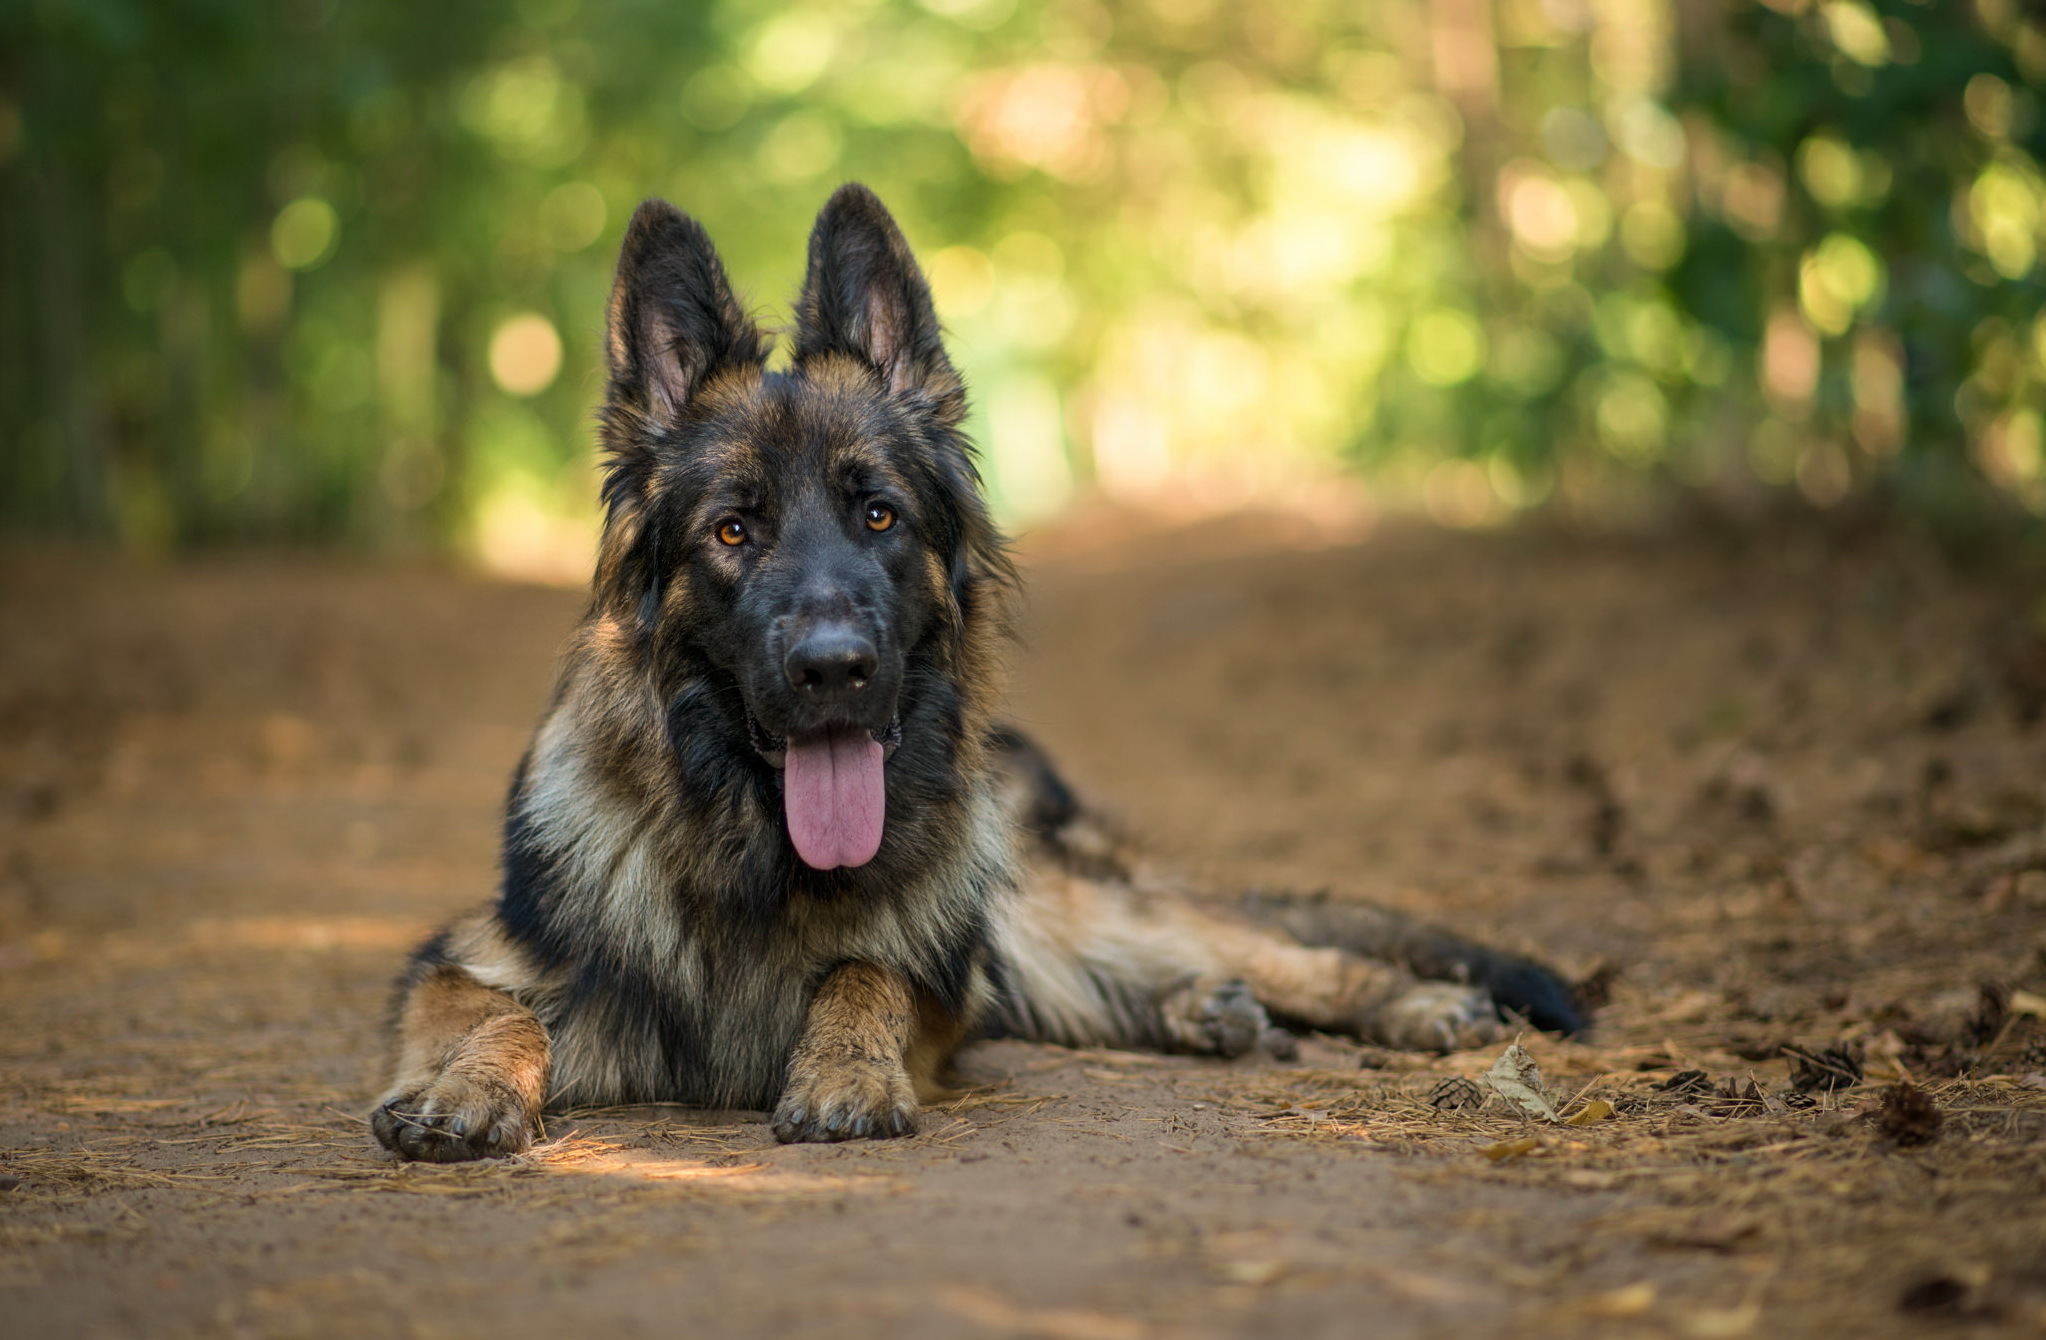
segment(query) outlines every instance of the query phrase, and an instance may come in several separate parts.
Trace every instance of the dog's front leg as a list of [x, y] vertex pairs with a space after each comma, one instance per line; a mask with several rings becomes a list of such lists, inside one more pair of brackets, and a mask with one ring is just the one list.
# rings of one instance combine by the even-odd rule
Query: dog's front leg
[[551, 1060], [549, 1039], [539, 1019], [505, 993], [486, 987], [457, 965], [442, 963], [429, 968], [408, 991], [401, 1014], [397, 1078], [371, 1115], [371, 1126], [380, 1143], [406, 1159], [450, 1162], [521, 1153], [539, 1131]]
[[788, 1081], [773, 1118], [773, 1132], [783, 1142], [831, 1142], [854, 1138], [903, 1136], [914, 1131], [918, 1107], [916, 1088], [904, 1063], [917, 1031], [918, 1015], [913, 987], [899, 971], [856, 961], [838, 967], [825, 978], [812, 1001], [802, 1034], [790, 1059]]

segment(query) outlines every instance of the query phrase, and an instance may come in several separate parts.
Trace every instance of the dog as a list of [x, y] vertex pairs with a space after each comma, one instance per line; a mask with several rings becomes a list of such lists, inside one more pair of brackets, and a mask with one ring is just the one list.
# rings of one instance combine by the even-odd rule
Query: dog
[[963, 1041], [989, 1035], [1233, 1057], [1291, 1040], [1277, 1025], [1342, 1032], [1386, 1047], [1442, 1051], [1489, 1041], [1507, 1009], [1539, 1027], [1573, 1032], [1583, 1023], [1568, 987], [1545, 967], [1357, 902], [1264, 896], [1227, 910], [1187, 897], [1073, 795], [1040, 749], [995, 719], [997, 685], [1019, 587], [962, 432], [966, 391], [944, 348], [927, 283], [893, 219], [873, 193], [847, 184], [815, 220], [786, 370], [768, 370], [769, 340], [744, 313], [705, 230], [664, 201], [643, 204], [626, 231], [608, 311], [602, 534], [589, 607], [507, 799], [501, 893], [493, 907], [448, 926], [416, 952], [398, 988], [395, 1078], [370, 1115], [375, 1138], [404, 1159], [454, 1161], [519, 1153], [540, 1133], [545, 1109], [653, 1102], [767, 1110], [782, 1142], [908, 1135]]

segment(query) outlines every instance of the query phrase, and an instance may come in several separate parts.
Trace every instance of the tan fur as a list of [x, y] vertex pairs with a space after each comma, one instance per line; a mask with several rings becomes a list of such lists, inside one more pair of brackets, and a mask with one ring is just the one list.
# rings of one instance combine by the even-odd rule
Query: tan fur
[[941, 1003], [926, 993], [918, 992], [916, 997], [917, 1023], [903, 1061], [919, 1102], [927, 1105], [956, 1097], [958, 1092], [949, 1080], [954, 1054], [970, 1033], [974, 1021], [964, 1015], [947, 1011]]
[[911, 984], [900, 973], [868, 963], [849, 963], [830, 973], [811, 1002], [806, 1025], [790, 1061], [787, 1086], [772, 1121], [782, 1140], [830, 1140], [908, 1133], [917, 1115], [917, 1087], [904, 1063], [917, 1033], [918, 1012]]
[[[1485, 1041], [1497, 1027], [1490, 996], [1461, 982], [1419, 980], [1391, 962], [1320, 947], [1207, 910], [1072, 797], [1033, 745], [993, 721], [1015, 617], [1016, 573], [976, 491], [971, 447], [954, 431], [966, 405], [908, 246], [865, 190], [847, 186], [819, 218], [789, 372], [766, 371], [766, 341], [744, 316], [700, 227], [658, 202], [641, 207], [624, 243], [610, 318], [604, 531], [592, 601], [508, 799], [503, 889], [496, 908], [456, 922], [418, 952], [406, 983], [394, 1083], [370, 1119], [380, 1142], [406, 1158], [455, 1159], [518, 1152], [539, 1130], [541, 1107], [652, 1101], [773, 1108], [773, 1129], [785, 1141], [907, 1134], [961, 1042], [984, 1031], [1078, 1045], [1145, 1046], [1225, 1056], [1284, 1046], [1269, 1018], [1431, 1051]], [[887, 819], [895, 840], [857, 870], [807, 871], [787, 843], [773, 731], [882, 730], [887, 718], [802, 721], [788, 705], [776, 628], [808, 599], [782, 552], [862, 591], [896, 620], [922, 689], [897, 699]], [[878, 498], [912, 523], [868, 534], [858, 517]], [[775, 528], [833, 539], [775, 546]], [[732, 518], [750, 531], [737, 545], [716, 537]], [[844, 567], [843, 538], [873, 556]], [[925, 543], [920, 562], [891, 545]], [[751, 607], [731, 592], [767, 592]]]
[[[397, 1078], [375, 1114], [391, 1126], [392, 1137], [410, 1157], [431, 1161], [475, 1156], [456, 1141], [476, 1131], [492, 1153], [507, 1154], [524, 1150], [540, 1127], [542, 1107], [548, 1091], [551, 1049], [547, 1032], [533, 1013], [503, 992], [484, 986], [466, 970], [446, 963], [429, 968], [407, 994], [401, 1019]], [[455, 1139], [449, 1139], [431, 1122], [445, 1122]]]
[[[1332, 949], [1306, 947], [1278, 933], [1203, 911], [1179, 889], [1130, 879], [1073, 874], [1043, 862], [1033, 868], [999, 944], [1036, 1031], [1071, 1046], [1125, 1043], [1150, 1031], [1152, 1044], [1182, 1051], [1229, 1051], [1204, 1040], [1202, 1015], [1216, 994], [1239, 982], [1256, 1002], [1282, 1019], [1403, 1049], [1442, 1050], [1485, 1043], [1497, 1032], [1488, 999], [1461, 984], [1421, 981], [1399, 967]], [[1093, 863], [1121, 869], [1135, 863], [1126, 857], [1110, 862], [1105, 851], [1093, 853]]]

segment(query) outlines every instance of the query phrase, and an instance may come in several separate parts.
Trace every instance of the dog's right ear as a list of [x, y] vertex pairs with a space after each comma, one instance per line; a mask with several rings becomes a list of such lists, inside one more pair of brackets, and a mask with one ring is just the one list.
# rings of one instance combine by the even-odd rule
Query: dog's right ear
[[608, 311], [606, 348], [608, 387], [600, 424], [607, 458], [601, 495], [606, 520], [596, 573], [597, 589], [624, 611], [634, 611], [641, 629], [651, 626], [670, 563], [662, 548], [666, 537], [650, 528], [644, 505], [662, 439], [683, 422], [691, 401], [710, 378], [729, 368], [764, 365], [767, 341], [740, 308], [715, 249], [702, 226], [663, 200], [648, 200], [637, 209], [625, 233]]
[[610, 302], [607, 327], [608, 388], [605, 414], [607, 446], [614, 455], [613, 468], [629, 467], [646, 451], [648, 438], [680, 423], [689, 401], [709, 377], [727, 367], [762, 364], [766, 356], [765, 339], [737, 303], [725, 271], [707, 234], [698, 223], [663, 200], [648, 200], [637, 209], [625, 233]]

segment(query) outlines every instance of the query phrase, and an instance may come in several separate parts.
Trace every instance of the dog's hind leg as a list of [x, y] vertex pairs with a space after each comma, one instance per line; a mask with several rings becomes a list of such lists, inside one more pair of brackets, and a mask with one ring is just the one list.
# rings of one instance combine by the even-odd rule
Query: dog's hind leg
[[1495, 1002], [1483, 989], [1455, 982], [1420, 979], [1399, 966], [1353, 955], [1341, 949], [1308, 947], [1258, 928], [1213, 918], [1210, 922], [1217, 947], [1265, 1007], [1279, 1019], [1401, 1050], [1443, 1052], [1486, 1044], [1497, 1036], [1499, 1024]]
[[1267, 1016], [1410, 1051], [1481, 1045], [1497, 1033], [1497, 1005], [1525, 1013], [1539, 1027], [1575, 1031], [1583, 1024], [1567, 986], [1542, 965], [1447, 934], [1386, 909], [1319, 898], [1255, 897], [1243, 919], [1210, 914], [1073, 794], [1042, 750], [1013, 728], [991, 736], [1011, 814], [1024, 838], [1031, 871], [1005, 931], [1003, 957], [1011, 983], [997, 1026], [1013, 1035], [1083, 1045], [1149, 1046], [1196, 1053], [1237, 1055], [1258, 1041]]
[[[908, 979], [899, 971], [866, 962], [852, 962], [834, 969], [818, 988], [790, 1062], [787, 1083], [771, 1122], [775, 1134], [782, 1142], [830, 1142], [856, 1138], [901, 1136], [913, 1132], [919, 1109], [919, 1089], [935, 1090], [935, 1070], [947, 1058], [960, 1030], [937, 1013], [933, 1002], [921, 1001]], [[924, 1074], [911, 1076], [912, 1060]]]
[[1397, 964], [1426, 979], [1468, 983], [1483, 988], [1499, 1006], [1524, 1017], [1537, 1029], [1575, 1035], [1588, 1027], [1586, 1013], [1569, 984], [1551, 968], [1528, 957], [1487, 946], [1426, 923], [1404, 912], [1369, 902], [1334, 897], [1327, 893], [1299, 894], [1258, 891], [1245, 895], [1241, 908], [1255, 923], [1278, 929], [1305, 945], [1336, 947], [1351, 954]]
[[1306, 947], [1279, 932], [1200, 911], [1175, 892], [1040, 870], [1018, 902], [1001, 942], [1010, 991], [998, 1024], [1008, 1034], [1076, 1045], [1147, 1047], [1224, 1056], [1241, 1054], [1261, 1039], [1268, 1017], [1405, 1050], [1442, 1051], [1488, 1043], [1497, 1033], [1497, 1010], [1486, 991], [1460, 983], [1422, 980], [1397, 966], [1331, 948]]
[[451, 1162], [522, 1153], [538, 1132], [550, 1067], [550, 1040], [538, 1017], [503, 992], [487, 987], [456, 963], [431, 961], [425, 954], [400, 1006], [398, 1076], [370, 1115], [376, 1139], [401, 1157], [424, 1161]]

